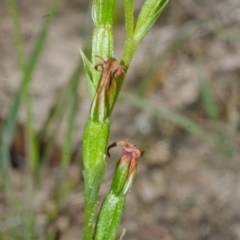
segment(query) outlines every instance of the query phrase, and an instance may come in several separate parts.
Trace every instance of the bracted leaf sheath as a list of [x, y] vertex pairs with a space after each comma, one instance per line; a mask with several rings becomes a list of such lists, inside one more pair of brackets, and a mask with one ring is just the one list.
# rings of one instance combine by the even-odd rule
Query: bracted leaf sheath
[[102, 71], [97, 91], [93, 100], [90, 111], [90, 116], [85, 127], [83, 139], [83, 162], [84, 168], [83, 172], [85, 184], [85, 205], [84, 228], [84, 240], [92, 239], [93, 237], [95, 215], [98, 198], [98, 193], [101, 181], [105, 171], [106, 166], [105, 155], [109, 136], [110, 124], [109, 122], [110, 108], [115, 91], [115, 78], [124, 73], [124, 68], [119, 64], [115, 58], [111, 58], [105, 61], [101, 57], [101, 62], [94, 67], [98, 71]]

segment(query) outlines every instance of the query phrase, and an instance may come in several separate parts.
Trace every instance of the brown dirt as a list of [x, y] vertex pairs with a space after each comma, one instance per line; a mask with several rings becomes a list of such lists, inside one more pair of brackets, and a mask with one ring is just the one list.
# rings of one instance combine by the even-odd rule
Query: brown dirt
[[[239, 46], [240, 22], [240, 1], [213, 1], [171, 1], [158, 22], [144, 39], [135, 55], [124, 86], [125, 91], [138, 91], [142, 79], [149, 77], [148, 83], [143, 89], [143, 95], [160, 106], [164, 106], [188, 116], [210, 131], [213, 127], [208, 120], [201, 101], [200, 81], [198, 67], [207, 81], [216, 100], [220, 115], [216, 125], [221, 126], [227, 143], [231, 141], [232, 157], [227, 159], [217, 147], [212, 146], [169, 122], [146, 112], [134, 109], [129, 103], [118, 101], [112, 117], [112, 131], [109, 142], [128, 139], [146, 151], [144, 157], [140, 159], [136, 182], [128, 198], [120, 232], [123, 228], [127, 231], [124, 239], [135, 240], [159, 239], [168, 240], [240, 240], [240, 179], [239, 175], [240, 165], [240, 137], [239, 126], [232, 137], [226, 132], [239, 112], [240, 104], [240, 50]], [[58, 92], [62, 89], [79, 58], [78, 48], [84, 45], [84, 23], [87, 18], [87, 1], [70, 0], [62, 2], [35, 75], [31, 88], [33, 99], [33, 108], [36, 130], [40, 128], [50, 109]], [[61, 203], [54, 202], [59, 180], [59, 168], [54, 166], [43, 173], [41, 186], [37, 192], [33, 190], [27, 193], [26, 204], [23, 208], [28, 208], [29, 198], [36, 212], [38, 238], [43, 239], [45, 227], [56, 232], [60, 240], [80, 240], [83, 215], [83, 189], [79, 165], [70, 166], [68, 178], [73, 187]], [[0, 65], [0, 114], [2, 119], [6, 117], [12, 97], [20, 82], [20, 78], [14, 48], [11, 23], [5, 2], [0, 2], [1, 26], [0, 50], [1, 54]], [[44, 16], [48, 1], [34, 2], [27, 0], [19, 3], [25, 47], [26, 52], [29, 52]], [[79, 91], [81, 98], [75, 129], [74, 142], [75, 146], [81, 140], [84, 124], [87, 118], [90, 103], [87, 93], [86, 79], [82, 79]], [[0, 233], [7, 226], [14, 230], [14, 224], [10, 225], [10, 220], [19, 220], [17, 215], [5, 220], [7, 206], [4, 193], [0, 193]], [[21, 198], [20, 192], [24, 190], [26, 182], [30, 185], [28, 177], [22, 170], [12, 170], [12, 180], [17, 191], [16, 195]], [[112, 154], [101, 192], [101, 197], [107, 192], [118, 153]], [[115, 32], [116, 40], [116, 57], [120, 59], [124, 32], [121, 15]], [[57, 213], [50, 224], [46, 220], [49, 213], [57, 209]], [[25, 116], [23, 108], [18, 121], [24, 125]], [[175, 42], [186, 32], [190, 34], [182, 41]], [[61, 134], [58, 141], [61, 145]]]

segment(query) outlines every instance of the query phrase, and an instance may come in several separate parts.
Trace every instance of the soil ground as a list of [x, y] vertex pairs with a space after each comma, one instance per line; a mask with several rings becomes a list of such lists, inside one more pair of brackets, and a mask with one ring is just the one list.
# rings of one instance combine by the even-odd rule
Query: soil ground
[[[226, 139], [226, 146], [230, 147], [230, 155], [224, 154], [225, 147], [214, 146], [167, 120], [134, 107], [123, 99], [118, 101], [112, 117], [112, 130], [109, 142], [128, 139], [146, 152], [140, 160], [136, 181], [128, 198], [120, 230], [127, 229], [124, 239], [135, 240], [236, 240], [240, 239], [240, 150], [240, 134], [239, 127], [233, 128], [240, 111], [240, 53], [239, 41], [240, 31], [240, 1], [234, 0], [170, 1], [161, 17], [139, 46], [131, 65], [123, 88], [125, 92], [137, 93], [161, 107], [168, 108], [192, 119], [211, 133], [214, 125], [221, 129], [221, 138]], [[65, 85], [70, 74], [79, 61], [79, 47], [84, 46], [87, 40], [86, 33], [90, 34], [92, 27], [87, 1], [70, 0], [62, 2], [48, 38], [47, 43], [31, 85], [31, 92], [33, 99], [33, 110], [36, 129], [40, 129], [50, 110], [58, 93]], [[36, 215], [39, 239], [44, 239], [41, 228], [48, 228], [57, 233], [55, 239], [68, 240], [76, 240], [81, 238], [83, 214], [83, 187], [79, 165], [74, 162], [68, 172], [74, 186], [60, 205], [54, 201], [53, 192], [57, 190], [59, 175], [58, 165], [45, 170], [41, 186], [33, 196]], [[0, 1], [0, 8], [0, 53], [0, 112], [1, 118], [5, 120], [13, 95], [20, 84], [20, 78], [12, 34], [12, 26], [5, 1]], [[48, 0], [36, 2], [25, 0], [19, 2], [22, 30], [25, 46], [25, 52], [29, 52], [46, 13]], [[80, 142], [90, 103], [87, 91], [86, 78], [82, 77], [79, 93], [81, 100], [78, 111], [74, 136], [74, 146], [81, 149]], [[219, 115], [214, 124], [209, 120], [202, 100], [201, 79], [206, 81], [218, 108]], [[119, 3], [115, 35], [116, 59], [120, 58], [124, 40], [124, 17]], [[101, 199], [107, 190], [119, 152], [113, 150], [101, 192]], [[14, 185], [17, 189], [24, 189], [27, 177], [22, 169], [16, 169], [11, 172]], [[0, 196], [0, 234], [5, 231], [5, 208], [3, 192]], [[47, 210], [56, 208], [57, 212], [51, 223], [46, 226]], [[25, 113], [23, 108], [19, 116], [19, 123], [24, 127]], [[136, 1], [136, 15], [140, 8], [142, 1]], [[60, 133], [58, 143], [61, 147], [62, 138]], [[18, 216], [11, 216], [13, 221]], [[15, 228], [10, 224], [10, 230]]]

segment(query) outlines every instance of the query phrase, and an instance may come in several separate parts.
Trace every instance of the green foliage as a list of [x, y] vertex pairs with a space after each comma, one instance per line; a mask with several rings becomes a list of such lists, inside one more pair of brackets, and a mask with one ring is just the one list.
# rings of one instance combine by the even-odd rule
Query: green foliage
[[[84, 166], [85, 198], [84, 240], [100, 239], [105, 240], [114, 239], [121, 217], [125, 201], [125, 195], [117, 196], [111, 192], [107, 195], [100, 211], [95, 234], [94, 233], [94, 218], [95, 218], [99, 187], [106, 167], [105, 158], [110, 126], [109, 119], [131, 60], [136, 49], [141, 40], [157, 19], [167, 2], [159, 0], [155, 1], [151, 1], [147, 0], [143, 6], [135, 27], [134, 20], [133, 0], [124, 0], [126, 27], [126, 38], [121, 62], [124, 68], [125, 74], [120, 74], [113, 79], [116, 87], [111, 83], [110, 87], [102, 93], [97, 91], [91, 107], [91, 113], [86, 125], [83, 138], [83, 160]], [[93, 1], [92, 10], [92, 15], [94, 26], [92, 41], [92, 59], [91, 64], [87, 59], [83, 53], [81, 52], [87, 76], [90, 95], [92, 100], [94, 88], [99, 87], [100, 91], [104, 90], [102, 87], [106, 88], [107, 85], [99, 84], [99, 80], [104, 81], [108, 79], [100, 79], [100, 73], [96, 71], [91, 71], [93, 66], [99, 63], [99, 55], [102, 59], [106, 60], [114, 56], [113, 45], [113, 20], [117, 1], [108, 0], [104, 1]], [[112, 99], [109, 103], [108, 96]], [[110, 73], [104, 75], [109, 76]], [[147, 20], [142, 18], [147, 17]], [[102, 75], [102, 78], [106, 76]]]

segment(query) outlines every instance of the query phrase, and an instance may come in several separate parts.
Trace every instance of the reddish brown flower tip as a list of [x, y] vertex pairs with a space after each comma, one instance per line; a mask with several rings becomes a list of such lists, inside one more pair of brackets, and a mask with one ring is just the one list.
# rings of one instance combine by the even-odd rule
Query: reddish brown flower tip
[[125, 141], [118, 141], [113, 143], [108, 146], [107, 150], [107, 154], [110, 158], [110, 154], [109, 152], [112, 147], [118, 146], [122, 147], [123, 151], [122, 156], [123, 158], [124, 156], [128, 158], [130, 157], [130, 159], [138, 159], [141, 155], [141, 153], [136, 146], [132, 144], [128, 141], [127, 140]]
[[116, 88], [115, 83], [113, 86], [112, 84], [116, 79], [116, 77], [121, 75], [124, 74], [124, 67], [118, 63], [118, 61], [114, 58], [110, 58], [107, 60], [105, 60], [99, 56], [98, 57], [102, 60], [95, 66], [95, 70], [100, 71], [101, 73], [101, 78], [100, 78], [98, 86], [97, 91], [93, 100], [92, 105], [90, 110], [90, 114], [91, 118], [101, 122], [106, 120], [110, 116], [110, 112], [112, 101], [114, 94], [116, 94]]

